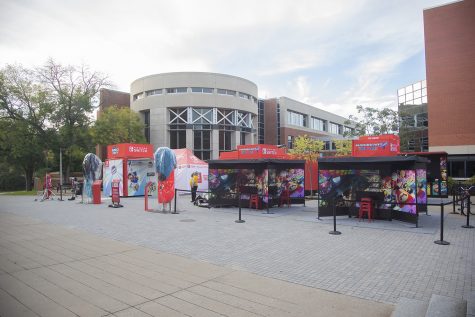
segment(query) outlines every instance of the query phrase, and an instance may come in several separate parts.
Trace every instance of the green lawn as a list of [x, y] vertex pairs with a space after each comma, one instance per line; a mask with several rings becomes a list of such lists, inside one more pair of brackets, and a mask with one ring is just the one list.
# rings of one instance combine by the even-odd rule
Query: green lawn
[[34, 196], [38, 193], [35, 191], [14, 191], [10, 192], [4, 192], [1, 194], [6, 195], [23, 196]]

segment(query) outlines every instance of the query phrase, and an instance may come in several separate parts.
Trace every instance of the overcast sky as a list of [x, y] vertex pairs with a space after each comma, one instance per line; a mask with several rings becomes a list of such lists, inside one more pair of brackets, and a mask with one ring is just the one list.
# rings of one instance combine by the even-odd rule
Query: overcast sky
[[63, 64], [87, 64], [93, 69], [108, 74], [116, 89], [128, 92], [132, 81], [140, 77], [156, 73], [180, 71], [200, 71], [224, 73], [246, 78], [257, 84], [260, 98], [286, 96], [344, 116], [355, 113], [355, 105], [379, 107], [388, 106], [396, 107], [396, 89], [425, 78], [423, 23], [423, 9], [447, 3], [447, 0], [288, 0], [284, 1], [272, 0], [161, 1], [119, 0], [96, 1], [38, 0], [0, 0], [0, 66], [16, 63], [29, 67], [41, 65], [50, 57]]

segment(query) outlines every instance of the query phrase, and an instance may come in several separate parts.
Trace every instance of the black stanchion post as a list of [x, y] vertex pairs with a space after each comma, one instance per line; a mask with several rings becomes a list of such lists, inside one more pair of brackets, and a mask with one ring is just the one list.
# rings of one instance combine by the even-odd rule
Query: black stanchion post
[[239, 223], [243, 223], [246, 221], [242, 220], [241, 205], [241, 195], [239, 192], [238, 201], [239, 215], [239, 219], [234, 222]]
[[[267, 206], [265, 214], [274, 214], [274, 213], [270, 211], [269, 206], [270, 202], [269, 195], [267, 195], [267, 201], [266, 208]], [[264, 197], [262, 194], [262, 202]]]
[[[466, 199], [467, 199], [467, 205], [466, 203], [467, 210], [466, 221], [466, 225], [461, 226], [464, 228], [474, 228], [474, 226], [470, 225], [470, 221], [471, 205], [470, 195], [468, 195]], [[462, 203], [463, 205], [463, 201], [462, 199]]]
[[333, 231], [330, 231], [329, 234], [336, 235], [340, 235], [341, 233], [341, 232], [336, 230], [336, 208], [335, 199], [332, 200], [333, 217], [333, 224], [334, 226]]
[[61, 184], [59, 185], [60, 191], [60, 199], [58, 200], [63, 201], [62, 196], [62, 185]]
[[440, 218], [441, 216], [440, 225], [440, 240], [438, 240], [434, 241], [435, 244], [444, 245], [449, 245], [450, 243], [444, 240], [443, 233], [444, 235], [444, 204], [442, 203], [440, 203], [441, 213]]
[[453, 207], [452, 214], [459, 214], [456, 211], [456, 201], [455, 192], [456, 191], [452, 190], [452, 203]]
[[177, 204], [177, 189], [175, 188], [174, 204], [174, 209], [173, 214], [177, 214], [176, 206]]

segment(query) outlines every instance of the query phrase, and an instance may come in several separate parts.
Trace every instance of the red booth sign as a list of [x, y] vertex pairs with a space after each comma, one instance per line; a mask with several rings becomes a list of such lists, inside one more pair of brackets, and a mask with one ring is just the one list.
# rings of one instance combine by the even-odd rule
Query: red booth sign
[[279, 159], [283, 158], [287, 158], [287, 153], [286, 155], [285, 149], [278, 147], [274, 145], [267, 145], [256, 144], [252, 145], [241, 145], [237, 146], [238, 158], [241, 159], [253, 159], [270, 158]]
[[153, 158], [153, 145], [149, 144], [140, 144], [124, 143], [119, 144], [109, 145], [107, 147], [107, 159], [128, 158]]
[[365, 136], [361, 137], [357, 140], [352, 140], [352, 156], [357, 157], [366, 157], [389, 156], [395, 156], [399, 154], [400, 150], [400, 144], [399, 137], [395, 135], [381, 135], [379, 136]]
[[120, 181], [116, 180], [113, 180], [111, 189], [112, 197], [112, 203], [115, 204], [119, 204], [120, 202], [120, 190], [119, 192]]

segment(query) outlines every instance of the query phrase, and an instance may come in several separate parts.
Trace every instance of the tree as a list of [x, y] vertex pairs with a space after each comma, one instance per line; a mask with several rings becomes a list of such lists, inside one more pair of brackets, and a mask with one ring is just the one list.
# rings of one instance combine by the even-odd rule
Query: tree
[[17, 122], [25, 123], [32, 129], [40, 135], [45, 136], [47, 128], [46, 123], [49, 120], [54, 107], [52, 99], [47, 90], [35, 81], [35, 74], [30, 70], [24, 68], [18, 65], [7, 65], [4, 69], [0, 70], [0, 118], [7, 118]]
[[105, 111], [101, 113], [92, 128], [92, 134], [94, 143], [103, 145], [121, 143], [145, 143], [144, 130], [144, 125], [141, 121], [137, 113], [134, 112], [128, 108], [115, 106], [106, 109]]
[[348, 137], [352, 136], [375, 135], [398, 133], [398, 112], [389, 108], [378, 109], [370, 107], [364, 107], [359, 104], [356, 108], [359, 116], [350, 115], [348, 120], [345, 121], [345, 124], [355, 124], [355, 130], [345, 132], [344, 136]]
[[24, 173], [26, 190], [30, 190], [34, 172], [43, 161], [43, 150], [50, 147], [55, 138], [54, 133], [47, 125], [52, 109], [52, 102], [48, 92], [35, 81], [35, 76], [33, 72], [20, 66], [7, 65], [6, 67], [0, 70], [0, 152], [2, 156], [10, 166], [14, 166], [21, 169]]
[[303, 159], [310, 163], [310, 188], [311, 194], [313, 197], [313, 184], [312, 180], [313, 174], [313, 166], [319, 156], [320, 151], [324, 148], [324, 142], [316, 139], [310, 138], [306, 135], [297, 136], [294, 141], [294, 145], [293, 149], [289, 150], [289, 154], [294, 157], [299, 159]]
[[[78, 146], [86, 151], [91, 150], [93, 144], [87, 131], [91, 122], [92, 113], [98, 104], [98, 100], [97, 96], [101, 88], [110, 86], [107, 76], [98, 72], [92, 71], [85, 65], [78, 67], [70, 65], [66, 66], [56, 63], [53, 59], [49, 59], [44, 66], [36, 69], [35, 72], [40, 83], [46, 90], [54, 103], [54, 107], [50, 118], [51, 122], [59, 133], [59, 142], [58, 146], [65, 149], [66, 159], [66, 175], [69, 175], [70, 170], [74, 157], [69, 154], [77, 152]], [[59, 152], [58, 148], [55, 152]]]
[[4, 119], [0, 119], [0, 153], [5, 162], [11, 166], [19, 169], [23, 172], [22, 176], [24, 177], [26, 190], [31, 190], [31, 185], [35, 171], [44, 163], [44, 151], [45, 145], [42, 136], [38, 135], [35, 131], [24, 122], [16, 122], [11, 119]]
[[334, 141], [336, 148], [336, 156], [346, 156], [351, 155], [352, 151], [352, 140], [334, 140]]
[[[18, 162], [36, 160], [36, 165], [27, 169], [36, 168], [41, 159], [36, 159], [31, 150], [43, 152], [48, 150], [58, 156], [61, 148], [66, 156], [65, 164], [67, 176], [73, 163], [80, 165], [79, 152], [85, 153], [90, 151], [94, 148], [89, 131], [92, 113], [98, 102], [97, 97], [100, 88], [108, 86], [107, 77], [96, 72], [92, 72], [86, 67], [63, 66], [50, 59], [42, 68], [28, 69], [18, 65], [8, 65], [0, 70], [0, 117], [3, 135], [0, 146], [2, 151], [10, 156], [10, 151], [15, 150], [16, 154], [12, 157], [11, 164], [21, 164]], [[24, 172], [27, 177], [27, 185], [31, 183], [31, 170]], [[9, 133], [4, 129], [14, 129], [16, 133]]]

